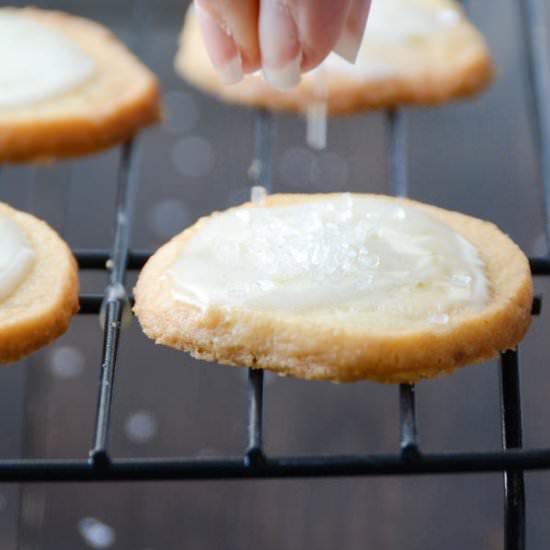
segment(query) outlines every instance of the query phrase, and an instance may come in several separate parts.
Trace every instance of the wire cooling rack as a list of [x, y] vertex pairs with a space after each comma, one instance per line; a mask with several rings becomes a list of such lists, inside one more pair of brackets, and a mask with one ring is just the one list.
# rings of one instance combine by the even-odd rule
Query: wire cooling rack
[[[93, 439], [88, 459], [34, 459], [0, 460], [0, 482], [66, 482], [296, 478], [497, 472], [504, 472], [505, 522], [505, 543], [508, 550], [525, 548], [525, 515], [524, 470], [550, 469], [550, 448], [522, 450], [522, 424], [518, 351], [509, 351], [500, 356], [500, 401], [503, 450], [494, 452], [424, 453], [419, 445], [415, 411], [415, 386], [406, 384], [399, 385], [400, 429], [400, 452], [392, 454], [357, 454], [341, 456], [266, 456], [262, 443], [263, 371], [249, 369], [248, 394], [248, 445], [241, 456], [216, 458], [118, 459], [110, 455], [108, 445], [117, 356], [123, 321], [133, 300], [127, 296], [124, 285], [127, 271], [139, 271], [151, 253], [129, 249], [131, 225], [138, 167], [139, 143], [130, 141], [124, 146], [119, 170], [112, 250], [74, 250], [81, 270], [104, 270], [110, 280], [104, 294], [84, 294], [80, 296], [80, 315], [102, 315], [104, 325], [98, 402]], [[546, 214], [546, 237], [550, 250], [550, 104], [546, 101], [550, 96], [550, 84], [543, 23], [544, 15], [541, 0], [522, 0], [518, 5], [526, 61], [525, 65], [531, 124], [537, 150]], [[390, 187], [394, 195], [406, 197], [408, 188], [406, 114], [399, 109], [387, 112], [387, 123], [390, 135], [389, 168]], [[256, 121], [256, 182], [272, 192], [271, 158], [272, 142], [272, 121], [269, 112], [259, 110]], [[550, 276], [550, 257], [530, 258], [533, 275]], [[532, 314], [540, 313], [541, 299], [535, 297]]]

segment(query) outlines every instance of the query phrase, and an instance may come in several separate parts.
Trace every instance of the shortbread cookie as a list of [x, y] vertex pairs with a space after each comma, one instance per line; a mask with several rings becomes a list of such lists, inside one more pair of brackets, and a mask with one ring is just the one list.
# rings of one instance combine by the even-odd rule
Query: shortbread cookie
[[176, 68], [181, 76], [204, 91], [218, 96], [224, 100], [249, 106], [305, 112], [314, 99], [327, 96], [329, 114], [341, 114], [405, 104], [438, 104], [452, 99], [477, 93], [492, 81], [493, 67], [487, 47], [480, 33], [467, 21], [460, 6], [452, 0], [373, 0], [364, 40], [355, 66], [332, 53], [317, 70], [305, 76], [299, 86], [289, 91], [279, 91], [272, 88], [257, 74], [245, 77], [243, 82], [227, 87], [218, 78], [208, 57], [194, 12], [189, 12], [181, 35], [179, 51], [176, 58]]
[[159, 120], [159, 89], [155, 77], [107, 30], [95, 22], [62, 13], [31, 8], [20, 9], [0, 8], [0, 162], [46, 161], [94, 152], [127, 140], [141, 128]]
[[530, 324], [532, 284], [528, 261], [518, 247], [494, 225], [462, 214], [408, 200], [365, 194], [330, 194], [326, 195], [272, 195], [259, 205], [250, 203], [204, 218], [159, 249], [144, 267], [135, 290], [135, 311], [146, 334], [158, 343], [190, 352], [196, 357], [227, 364], [267, 369], [300, 378], [344, 382], [368, 378], [383, 382], [413, 382], [493, 357], [500, 351], [516, 347]]
[[0, 312], [0, 363], [13, 362], [47, 344], [65, 332], [72, 316], [78, 311], [78, 282], [76, 262], [64, 241], [44, 222], [28, 214], [15, 210], [0, 202]]

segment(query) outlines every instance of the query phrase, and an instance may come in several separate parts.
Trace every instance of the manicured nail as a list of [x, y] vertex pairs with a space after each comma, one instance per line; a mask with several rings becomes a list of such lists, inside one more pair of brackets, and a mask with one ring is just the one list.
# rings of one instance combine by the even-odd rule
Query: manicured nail
[[235, 84], [243, 79], [243, 71], [240, 51], [230, 31], [221, 22], [216, 20], [210, 13], [199, 5], [195, 4], [196, 13], [202, 30], [205, 43], [209, 56], [216, 71], [224, 84]]
[[356, 62], [357, 56], [361, 46], [362, 37], [355, 34], [345, 27], [333, 50], [337, 54], [344, 59], [352, 64]]
[[337, 54], [351, 63], [355, 63], [361, 47], [371, 0], [351, 0], [349, 12], [340, 37], [333, 50]]
[[301, 78], [301, 72], [302, 50], [299, 38], [299, 31], [290, 9], [282, 0], [262, 0], [260, 14], [260, 41], [262, 56], [262, 62], [264, 77], [274, 88], [287, 89], [297, 85]]
[[224, 65], [216, 68], [218, 74], [223, 83], [227, 85], [235, 84], [243, 80], [243, 76], [242, 65], [241, 61], [240, 56], [235, 56], [232, 60], [228, 62]]
[[289, 89], [299, 84], [301, 79], [301, 72], [300, 68], [301, 64], [301, 56], [294, 59], [281, 68], [275, 69], [264, 66], [263, 71], [265, 80], [275, 88], [283, 90]]

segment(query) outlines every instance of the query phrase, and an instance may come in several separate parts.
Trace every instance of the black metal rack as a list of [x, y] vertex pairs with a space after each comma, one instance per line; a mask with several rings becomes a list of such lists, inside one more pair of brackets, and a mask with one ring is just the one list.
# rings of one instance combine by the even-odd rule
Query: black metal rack
[[[124, 289], [126, 271], [140, 270], [149, 256], [149, 252], [130, 250], [129, 245], [139, 152], [138, 142], [130, 142], [124, 146], [118, 178], [118, 188], [112, 250], [75, 250], [81, 270], [104, 270], [108, 275], [108, 285], [104, 295], [80, 295], [81, 314], [102, 314], [104, 326], [98, 402], [94, 433], [89, 459], [71, 460], [50, 460], [34, 459], [0, 460], [0, 482], [68, 482], [288, 478], [295, 478], [498, 472], [504, 472], [506, 549], [525, 549], [525, 515], [524, 470], [550, 469], [550, 448], [523, 450], [522, 445], [522, 424], [518, 351], [509, 351], [500, 356], [501, 425], [503, 450], [495, 452], [423, 453], [419, 444], [415, 412], [415, 386], [404, 384], [399, 387], [400, 427], [400, 452], [393, 454], [368, 454], [341, 456], [266, 456], [262, 444], [263, 371], [249, 370], [248, 411], [248, 445], [242, 456], [217, 458], [141, 459], [117, 459], [109, 454], [108, 441], [118, 345], [121, 337], [121, 326], [131, 301]], [[537, 149], [546, 210], [546, 238], [550, 245], [550, 106], [546, 101], [550, 96], [550, 80], [547, 55], [544, 45], [543, 12], [540, 0], [522, 0], [518, 5], [526, 56], [526, 79], [530, 101], [531, 121]], [[407, 145], [406, 114], [400, 110], [391, 110], [387, 115], [390, 138], [389, 171], [392, 194], [407, 196]], [[261, 110], [256, 121], [256, 182], [271, 191], [272, 184], [270, 156], [272, 136], [271, 114]], [[531, 258], [533, 275], [550, 276], [550, 257]], [[533, 314], [539, 314], [541, 302], [537, 297], [533, 305]]]

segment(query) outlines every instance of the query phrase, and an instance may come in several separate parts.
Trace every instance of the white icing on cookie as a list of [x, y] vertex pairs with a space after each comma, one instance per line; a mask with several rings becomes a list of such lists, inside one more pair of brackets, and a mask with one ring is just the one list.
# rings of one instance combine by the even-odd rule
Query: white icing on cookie
[[32, 268], [35, 258], [35, 253], [25, 235], [16, 222], [6, 216], [0, 215], [0, 302], [6, 299], [24, 280]]
[[94, 61], [75, 43], [53, 28], [22, 15], [0, 12], [0, 109], [24, 106], [64, 94], [86, 81], [94, 71]]
[[365, 33], [365, 39], [369, 41], [376, 40], [376, 41], [397, 43], [409, 40], [416, 37], [429, 36], [457, 23], [462, 19], [458, 11], [447, 8], [441, 9], [435, 9], [426, 2], [412, 2], [408, 0], [373, 0]]
[[433, 33], [443, 32], [448, 28], [458, 24], [463, 18], [459, 11], [448, 8], [435, 8], [424, 2], [405, 0], [373, 0], [362, 45], [355, 64], [350, 63], [332, 52], [321, 65], [328, 69], [343, 72], [363, 79], [380, 80], [394, 76], [400, 72], [392, 64], [381, 59], [379, 55], [375, 57], [369, 55], [369, 51], [372, 46], [388, 47], [405, 45], [408, 41], [430, 37]]
[[343, 194], [336, 198], [307, 203], [275, 207], [241, 208], [215, 215], [199, 228], [183, 246], [179, 257], [169, 270], [175, 298], [205, 308], [211, 304], [293, 314], [367, 315], [384, 317], [386, 321], [400, 327], [406, 321], [428, 321], [436, 325], [446, 324], [453, 311], [480, 308], [488, 301], [489, 292], [483, 264], [475, 247], [448, 226], [420, 209], [377, 199]]

